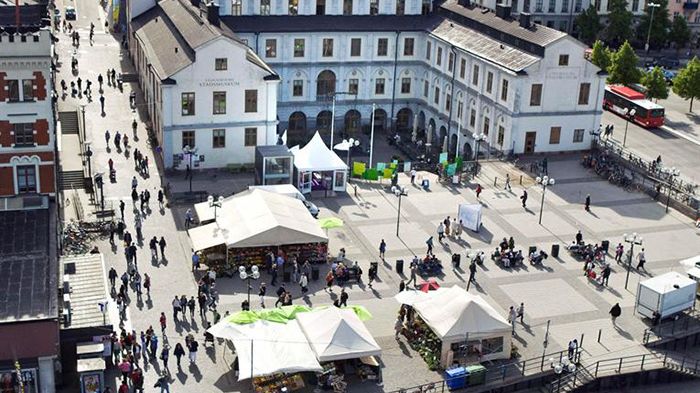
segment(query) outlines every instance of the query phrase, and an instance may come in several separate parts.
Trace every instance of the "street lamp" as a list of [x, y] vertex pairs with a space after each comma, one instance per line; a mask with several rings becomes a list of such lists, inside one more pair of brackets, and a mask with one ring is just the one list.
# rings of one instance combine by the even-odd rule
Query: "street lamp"
[[196, 155], [197, 150], [196, 148], [192, 148], [188, 145], [187, 145], [182, 148], [183, 155], [188, 156], [189, 164], [189, 170], [187, 174], [189, 178], [189, 191], [191, 194], [192, 190], [192, 178], [193, 174], [192, 161], [194, 155]]
[[401, 186], [393, 186], [392, 185], [391, 190], [398, 198], [398, 212], [397, 217], [396, 236], [399, 237], [400, 215], [401, 217], [401, 200], [403, 196], [407, 196], [406, 192], [405, 187]]
[[221, 208], [224, 201], [224, 197], [223, 196], [219, 196], [215, 201], [215, 198], [211, 195], [209, 195], [207, 199], [208, 204], [210, 208], [213, 207], [214, 209], [214, 220], [216, 220], [216, 210], [217, 208]]
[[347, 142], [347, 148], [348, 146], [347, 153], [347, 163], [349, 169], [350, 167], [350, 155], [352, 147], [356, 147], [360, 145], [360, 141], [353, 138], [349, 138], [349, 139], [343, 141], [343, 142]]
[[475, 159], [474, 176], [476, 176], [478, 172], [478, 157], [481, 140], [482, 141], [486, 139], [486, 135], [482, 133], [476, 133], [476, 132], [472, 134], [472, 136], [475, 141], [476, 145], [475, 152]]
[[91, 162], [91, 157], [93, 153], [91, 149], [91, 141], [84, 141], [85, 149], [86, 147], [85, 156], [87, 157], [88, 171], [88, 176], [92, 179]]
[[630, 119], [633, 119], [636, 113], [636, 109], [623, 108], [623, 114], [626, 120], [625, 130], [623, 140], [623, 147], [625, 147], [627, 134], [628, 126]]
[[643, 238], [635, 232], [629, 237], [627, 233], [623, 234], [624, 241], [630, 245], [629, 255], [627, 259], [627, 270], [625, 284], [625, 289], [627, 289], [631, 266], [634, 253], [634, 245], [643, 245]]
[[648, 55], [649, 49], [650, 36], [651, 32], [654, 15], [654, 9], [660, 7], [660, 4], [652, 3], [651, 2], [646, 5], [651, 8], [650, 18], [648, 31], [645, 46], [645, 51]]
[[542, 191], [541, 204], [539, 216], [539, 224], [541, 225], [543, 209], [544, 205], [545, 195], [547, 187], [555, 184], [555, 179], [547, 176], [541, 177], [538, 176], [536, 179], [536, 183], [541, 185], [542, 187]]
[[672, 188], [673, 190], [673, 185], [675, 177], [679, 176], [680, 172], [679, 170], [674, 167], [669, 170], [670, 169], [665, 169], [664, 172], [669, 178], [668, 183], [669, 181], [669, 186], [666, 203], [666, 207], [665, 210], [667, 214], [669, 210], [669, 208], [670, 199]]
[[250, 306], [250, 296], [252, 287], [250, 285], [250, 281], [251, 279], [255, 280], [259, 279], [260, 275], [258, 267], [255, 265], [250, 266], [251, 273], [247, 272], [246, 266], [240, 265], [238, 271], [239, 269], [239, 277], [243, 280], [247, 280], [247, 301]]
[[100, 192], [100, 200], [101, 210], [103, 214], [104, 212], [104, 202], [103, 181], [103, 174], [101, 173], [96, 173], [94, 176], [94, 181], [97, 187], [99, 188]]

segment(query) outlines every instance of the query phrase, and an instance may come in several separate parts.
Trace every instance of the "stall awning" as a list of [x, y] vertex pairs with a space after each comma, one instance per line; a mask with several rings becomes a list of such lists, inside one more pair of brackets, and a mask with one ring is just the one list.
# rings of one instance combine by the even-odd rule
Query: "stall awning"
[[318, 132], [313, 137], [303, 148], [293, 148], [289, 150], [294, 154], [294, 166], [301, 172], [317, 171], [318, 172], [340, 170], [348, 170], [347, 166], [337, 154], [328, 148]]
[[[327, 242], [327, 236], [300, 200], [290, 197], [258, 189], [252, 189], [225, 199], [221, 208], [217, 208], [216, 222], [188, 230], [195, 252], [221, 244], [234, 248], [276, 246], [294, 244]], [[203, 208], [210, 209], [205, 201], [205, 206], [196, 205], [198, 214]]]
[[323, 371], [296, 320], [291, 320], [285, 324], [260, 320], [249, 324], [236, 324], [228, 322], [225, 317], [222, 321], [208, 329], [208, 332], [217, 337], [231, 340], [235, 346], [239, 367], [239, 380], [244, 380], [256, 377], [270, 375], [277, 373], [290, 373], [308, 371]]
[[358, 316], [351, 309], [340, 309], [336, 307], [328, 307], [328, 308], [316, 311], [298, 314], [297, 320], [319, 361], [323, 362], [347, 359], [354, 359], [369, 356], [377, 356], [381, 355], [381, 349]]

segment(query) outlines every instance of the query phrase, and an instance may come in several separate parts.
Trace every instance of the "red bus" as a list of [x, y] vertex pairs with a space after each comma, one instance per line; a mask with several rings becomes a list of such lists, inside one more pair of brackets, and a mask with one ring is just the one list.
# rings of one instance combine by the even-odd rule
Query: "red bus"
[[646, 128], [653, 128], [662, 126], [664, 122], [664, 107], [646, 99], [645, 95], [629, 87], [618, 85], [606, 85], [603, 101], [603, 108], [616, 113], [624, 117], [625, 115], [625, 109], [630, 110], [635, 109], [635, 115], [630, 120]]

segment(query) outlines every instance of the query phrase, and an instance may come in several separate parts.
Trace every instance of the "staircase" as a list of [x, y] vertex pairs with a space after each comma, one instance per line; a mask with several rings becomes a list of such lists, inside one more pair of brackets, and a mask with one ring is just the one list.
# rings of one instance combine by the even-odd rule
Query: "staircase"
[[83, 189], [85, 188], [85, 184], [83, 170], [75, 171], [63, 171], [59, 172], [58, 185], [60, 190]]
[[126, 73], [122, 74], [122, 81], [125, 83], [134, 82], [138, 82], [138, 75], [134, 73]]
[[77, 111], [68, 111], [66, 112], [59, 112], [59, 120], [61, 123], [61, 132], [64, 134], [79, 134], [78, 116]]

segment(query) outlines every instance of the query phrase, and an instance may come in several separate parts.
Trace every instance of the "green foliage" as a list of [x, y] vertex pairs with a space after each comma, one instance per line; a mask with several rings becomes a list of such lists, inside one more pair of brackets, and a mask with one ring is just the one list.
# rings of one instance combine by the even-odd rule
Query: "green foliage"
[[669, 40], [676, 44], [676, 47], [679, 48], [685, 47], [690, 40], [691, 36], [691, 31], [689, 27], [685, 18], [680, 16], [676, 16], [673, 20], [670, 31], [668, 36]]
[[648, 98], [657, 99], [664, 99], [668, 98], [669, 93], [669, 89], [664, 75], [660, 67], [653, 67], [653, 70], [644, 74], [641, 79], [641, 83], [645, 86], [647, 90], [646, 94]]
[[589, 7], [578, 15], [575, 22], [576, 26], [578, 26], [579, 38], [581, 41], [589, 45], [595, 41], [600, 31], [601, 27], [600, 18], [594, 5], [590, 5]]
[[632, 27], [633, 15], [627, 8], [627, 0], [610, 0], [609, 3], [608, 25], [606, 31], [606, 36], [609, 42], [612, 42], [616, 44], [626, 41], [632, 36]]
[[612, 56], [612, 62], [608, 69], [608, 83], [617, 84], [628, 85], [640, 82], [642, 71], [637, 67], [638, 59], [634, 51], [628, 41], [625, 41], [618, 51]]
[[673, 81], [673, 92], [685, 99], [690, 101], [690, 106], [689, 111], [692, 111], [692, 106], [694, 98], [700, 98], [700, 60], [695, 56], [676, 76]]
[[592, 49], [591, 58], [591, 62], [602, 70], [607, 72], [611, 64], [613, 54], [609, 48], [605, 47], [601, 41], [597, 40], [593, 45]]
[[[654, 2], [660, 6], [658, 7], [647, 7], [644, 15], [640, 18], [640, 22], [637, 27], [637, 36], [642, 42], [646, 42], [647, 34], [649, 34], [649, 40], [650, 48], [656, 49], [664, 46], [668, 39], [668, 33], [671, 27], [671, 20], [668, 11], [668, 0], [654, 0]], [[652, 8], [653, 10], [653, 16], [651, 32], [649, 32], [649, 22], [651, 18]]]

